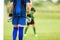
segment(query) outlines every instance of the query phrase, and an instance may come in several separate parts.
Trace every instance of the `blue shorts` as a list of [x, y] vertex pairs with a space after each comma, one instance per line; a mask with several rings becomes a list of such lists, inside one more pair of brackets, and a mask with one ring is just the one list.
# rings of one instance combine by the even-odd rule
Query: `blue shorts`
[[26, 17], [14, 16], [12, 18], [12, 24], [14, 25], [18, 25], [18, 24], [22, 25], [26, 25]]

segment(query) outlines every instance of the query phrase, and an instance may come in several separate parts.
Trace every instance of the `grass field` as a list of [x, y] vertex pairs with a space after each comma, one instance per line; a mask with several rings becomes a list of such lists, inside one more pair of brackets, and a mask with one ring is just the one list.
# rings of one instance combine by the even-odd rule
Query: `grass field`
[[[49, 9], [47, 9], [43, 7], [39, 8], [41, 7], [36, 7], [36, 11], [37, 9], [35, 19], [35, 23], [37, 34], [39, 36], [36, 37], [34, 36], [33, 31], [31, 25], [29, 28], [27, 32], [27, 36], [24, 37], [24, 40], [60, 40], [60, 5], [56, 5], [58, 6], [50, 6], [46, 7]], [[11, 23], [12, 22], [7, 22], [8, 14], [6, 11], [6, 7], [5, 6], [5, 10], [4, 23], [4, 40], [12, 40], [12, 33], [13, 27]], [[55, 8], [54, 9], [54, 7], [55, 7]]]

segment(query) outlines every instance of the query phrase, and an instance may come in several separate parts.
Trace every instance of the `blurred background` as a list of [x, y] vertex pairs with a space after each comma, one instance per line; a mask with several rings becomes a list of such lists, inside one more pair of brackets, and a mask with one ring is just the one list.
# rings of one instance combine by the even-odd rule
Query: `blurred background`
[[[25, 39], [23, 40], [60, 40], [60, 0], [32, 0], [33, 4], [32, 6], [36, 9], [36, 15], [34, 21], [35, 19], [35, 25], [37, 33], [38, 36], [36, 37], [34, 36], [32, 27], [30, 25], [30, 27], [27, 32], [27, 36], [23, 38]], [[10, 0], [4, 0], [5, 5], [4, 6], [5, 10], [4, 8], [4, 14], [5, 12], [4, 17], [4, 40], [12, 40], [12, 33], [13, 27], [11, 23], [11, 22], [6, 21], [8, 20], [8, 10], [10, 2]], [[18, 38], [17, 37], [17, 39], [18, 39]]]

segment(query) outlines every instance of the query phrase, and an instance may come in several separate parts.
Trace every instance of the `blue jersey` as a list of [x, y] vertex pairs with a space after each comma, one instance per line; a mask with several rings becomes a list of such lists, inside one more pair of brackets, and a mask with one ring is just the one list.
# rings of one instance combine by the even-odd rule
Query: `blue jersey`
[[26, 3], [30, 2], [30, 0], [11, 0], [12, 3], [13, 1], [13, 8], [12, 15], [13, 13], [12, 18], [12, 23], [13, 25], [17, 24], [26, 25]]
[[13, 15], [20, 16], [26, 16], [26, 3], [31, 1], [29, 0], [11, 0], [12, 3], [13, 1], [13, 13], [12, 11]]

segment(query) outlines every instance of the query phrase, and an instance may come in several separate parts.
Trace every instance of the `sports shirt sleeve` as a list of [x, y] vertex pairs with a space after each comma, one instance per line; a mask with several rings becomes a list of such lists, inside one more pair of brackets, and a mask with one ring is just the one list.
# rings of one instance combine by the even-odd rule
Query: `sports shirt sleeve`
[[36, 12], [35, 7], [34, 9], [32, 6], [31, 11]]
[[31, 0], [26, 0], [26, 3], [29, 3], [30, 1]]
[[10, 2], [14, 2], [14, 0], [10, 0]]
[[35, 11], [37, 10], [33, 9], [34, 12], [37, 12]]
[[35, 12], [36, 12], [35, 8], [34, 11]]

